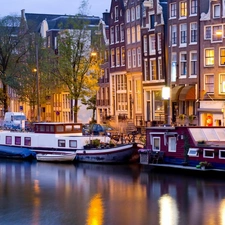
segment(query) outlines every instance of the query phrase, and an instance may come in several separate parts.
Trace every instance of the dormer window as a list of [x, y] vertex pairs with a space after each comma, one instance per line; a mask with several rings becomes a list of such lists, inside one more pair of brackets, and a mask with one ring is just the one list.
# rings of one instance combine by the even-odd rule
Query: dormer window
[[213, 6], [213, 18], [220, 18], [220, 5], [218, 4], [214, 5]]

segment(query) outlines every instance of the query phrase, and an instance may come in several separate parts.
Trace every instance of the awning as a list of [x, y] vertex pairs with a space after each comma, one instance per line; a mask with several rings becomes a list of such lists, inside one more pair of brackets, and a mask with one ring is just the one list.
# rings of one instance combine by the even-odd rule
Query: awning
[[185, 86], [181, 91], [179, 96], [179, 100], [182, 101], [195, 100], [195, 87], [193, 86]]
[[181, 90], [184, 86], [174, 86], [176, 87], [172, 88], [171, 95], [171, 101], [177, 101]]
[[223, 113], [222, 110], [223, 109], [213, 108], [198, 108], [197, 111], [202, 112], [210, 112], [219, 113]]

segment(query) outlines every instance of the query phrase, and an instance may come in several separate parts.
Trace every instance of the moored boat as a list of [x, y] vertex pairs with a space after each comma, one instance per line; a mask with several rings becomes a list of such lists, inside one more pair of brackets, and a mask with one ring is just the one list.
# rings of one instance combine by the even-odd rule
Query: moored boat
[[48, 154], [42, 153], [38, 153], [37, 155], [36, 153], [36, 157], [37, 161], [52, 162], [73, 162], [76, 156], [76, 153], [56, 153]]
[[34, 123], [34, 132], [8, 131], [4, 130], [0, 132], [0, 150], [2, 146], [7, 146], [16, 150], [22, 148], [27, 149], [36, 153], [51, 154], [59, 152], [70, 153], [76, 153], [76, 161], [85, 162], [108, 163], [118, 163], [129, 162], [130, 158], [133, 156], [134, 148], [133, 144], [118, 145], [115, 142], [112, 148], [111, 144], [112, 145], [110, 137], [102, 135], [92, 135], [88, 136], [82, 134], [82, 123], [52, 123], [42, 122], [40, 123]]
[[150, 165], [154, 167], [159, 167], [166, 168], [164, 167], [184, 168], [196, 170], [201, 170], [205, 169], [208, 171], [225, 171], [225, 127], [199, 127], [195, 126], [191, 127], [186, 126], [170, 127], [166, 126], [164, 127], [150, 127], [146, 128], [146, 149], [139, 149], [140, 159], [140, 163], [146, 165]]

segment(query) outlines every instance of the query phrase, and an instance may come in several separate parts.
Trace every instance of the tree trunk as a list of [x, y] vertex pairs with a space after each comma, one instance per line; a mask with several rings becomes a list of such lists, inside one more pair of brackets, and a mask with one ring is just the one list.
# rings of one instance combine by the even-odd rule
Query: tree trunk
[[3, 104], [4, 108], [4, 113], [8, 112], [8, 96], [7, 89], [7, 85], [3, 83], [3, 93], [5, 97], [4, 98]]
[[78, 119], [78, 101], [76, 98], [74, 101], [73, 111], [74, 115], [74, 123], [77, 123]]

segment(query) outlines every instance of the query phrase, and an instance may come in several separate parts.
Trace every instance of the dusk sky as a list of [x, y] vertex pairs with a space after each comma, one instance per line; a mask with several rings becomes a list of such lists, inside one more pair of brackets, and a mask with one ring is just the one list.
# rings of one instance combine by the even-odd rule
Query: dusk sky
[[[24, 9], [26, 13], [33, 13], [54, 14], [61, 14], [74, 15], [78, 13], [78, 9], [80, 5], [81, 0], [65, 0], [61, 1], [53, 0], [8, 0], [3, 3], [1, 3], [0, 10], [0, 17], [1, 17], [14, 14], [19, 15], [21, 14], [21, 10]], [[89, 4], [89, 9], [87, 14], [102, 17], [102, 13], [106, 11], [107, 9], [109, 12], [111, 1], [109, 0], [88, 0]]]

